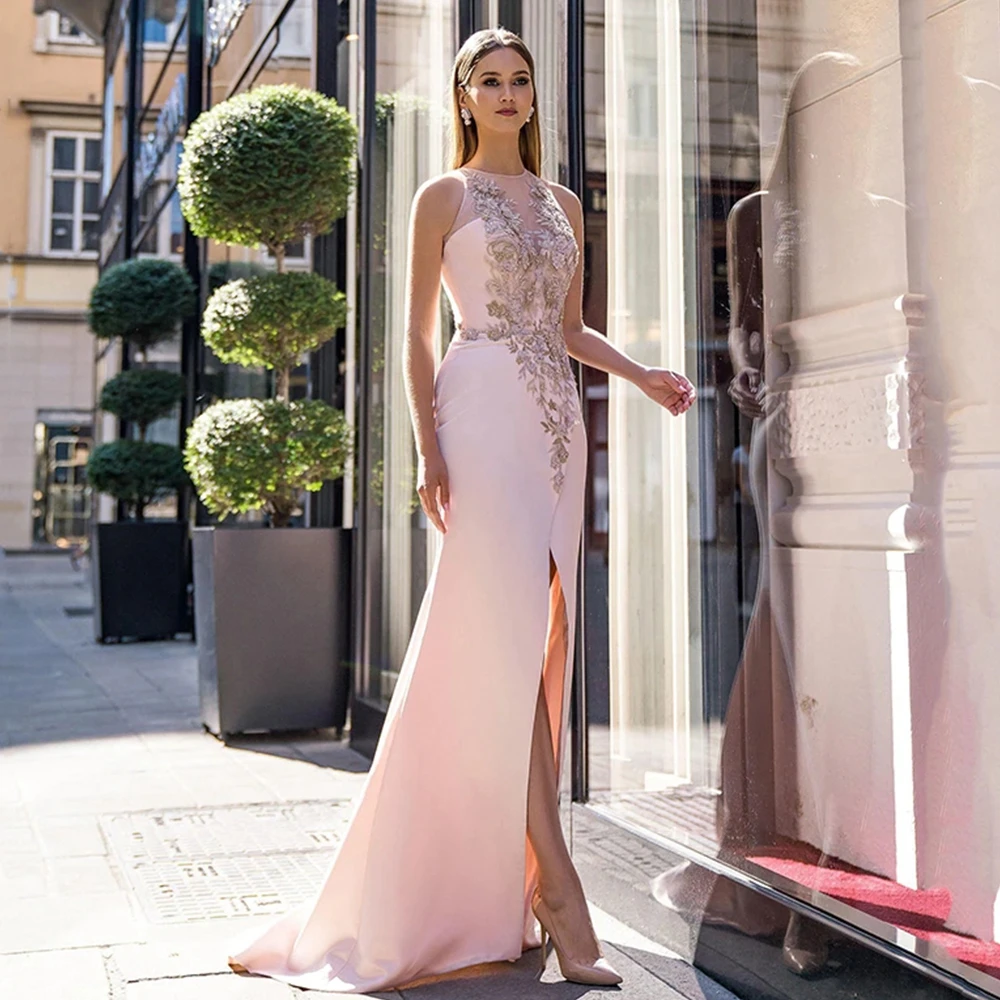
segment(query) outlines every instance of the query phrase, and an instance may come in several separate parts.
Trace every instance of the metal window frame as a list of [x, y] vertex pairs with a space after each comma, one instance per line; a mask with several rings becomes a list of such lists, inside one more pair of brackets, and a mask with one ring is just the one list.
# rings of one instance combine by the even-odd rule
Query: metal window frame
[[[321, 94], [334, 98], [345, 108], [348, 103], [347, 94], [342, 93], [340, 46], [349, 32], [349, 0], [316, 0], [313, 28], [314, 60], [314, 88]], [[346, 391], [346, 378], [341, 372], [341, 363], [346, 361], [348, 328], [340, 328], [333, 339], [310, 354], [308, 374], [310, 397], [325, 400], [343, 411]], [[313, 271], [334, 282], [343, 292], [347, 283], [347, 218], [337, 220], [331, 232], [312, 238], [311, 257]], [[330, 483], [325, 483], [319, 492], [309, 494], [307, 517], [310, 526], [336, 527], [344, 524], [344, 502], [345, 484], [343, 478]]]
[[[586, 690], [586, 587], [585, 532], [581, 532], [579, 567], [575, 583], [577, 600], [576, 631], [574, 650], [573, 683], [570, 707], [570, 780], [571, 798], [575, 801], [586, 801], [589, 796], [589, 755]], [[580, 198], [582, 204], [584, 199], [585, 145], [583, 89], [585, 84], [584, 65], [584, 42], [585, 20], [584, 0], [567, 0], [566, 23], [567, 87], [567, 169], [566, 186]], [[583, 404], [583, 388], [582, 365], [574, 360], [573, 367]], [[587, 406], [583, 405], [585, 427], [589, 436], [590, 431]]]
[[352, 747], [371, 756], [385, 716], [384, 708], [366, 698], [369, 670], [370, 596], [368, 590], [368, 509], [365, 486], [370, 476], [369, 448], [371, 435], [369, 405], [371, 386], [371, 340], [367, 335], [372, 313], [372, 233], [373, 162], [375, 157], [376, 37], [378, 0], [362, 0], [360, 27], [363, 80], [358, 195], [359, 200], [358, 251], [357, 346], [356, 412], [358, 416], [355, 458], [359, 488], [356, 492], [354, 524], [357, 541], [352, 566], [353, 613], [352, 686], [350, 701]]

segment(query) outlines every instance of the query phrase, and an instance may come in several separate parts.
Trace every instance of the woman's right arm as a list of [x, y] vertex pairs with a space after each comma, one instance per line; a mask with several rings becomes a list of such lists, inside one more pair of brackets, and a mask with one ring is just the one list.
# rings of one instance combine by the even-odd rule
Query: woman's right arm
[[438, 446], [434, 416], [434, 386], [435, 362], [433, 342], [440, 296], [440, 284], [444, 238], [458, 211], [462, 193], [460, 180], [444, 176], [426, 183], [415, 194], [411, 208], [407, 268], [407, 294], [403, 362], [407, 393], [418, 458], [418, 494], [425, 513], [439, 531], [446, 532], [445, 518], [450, 500], [447, 471]]

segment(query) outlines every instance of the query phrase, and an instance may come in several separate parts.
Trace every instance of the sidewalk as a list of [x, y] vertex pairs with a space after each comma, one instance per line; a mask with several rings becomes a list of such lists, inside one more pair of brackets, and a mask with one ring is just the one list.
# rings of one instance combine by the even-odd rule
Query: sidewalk
[[[243, 929], [308, 897], [324, 872], [368, 763], [328, 732], [294, 740], [254, 737], [226, 747], [200, 727], [195, 648], [187, 641], [99, 646], [93, 639], [88, 573], [74, 571], [64, 556], [0, 556], [0, 998], [55, 1000], [209, 1000], [327, 997], [262, 978], [234, 975], [225, 964], [225, 944]], [[732, 995], [690, 970], [679, 978], [687, 984], [679, 993], [658, 970], [679, 965], [673, 956], [595, 907], [594, 918], [605, 952], [626, 979], [618, 990], [592, 989], [561, 980], [554, 954], [540, 982], [533, 950], [516, 963], [500, 963], [404, 990], [371, 995], [416, 1000], [568, 1000], [610, 994], [632, 998], [733, 1000]]]

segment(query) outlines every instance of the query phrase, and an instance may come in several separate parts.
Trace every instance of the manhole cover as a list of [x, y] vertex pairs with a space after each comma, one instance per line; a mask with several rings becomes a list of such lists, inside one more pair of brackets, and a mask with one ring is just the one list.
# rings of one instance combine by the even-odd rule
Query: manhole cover
[[351, 815], [351, 799], [114, 814], [101, 817], [101, 828], [130, 884], [151, 920], [161, 923], [283, 912], [313, 895], [327, 871]]

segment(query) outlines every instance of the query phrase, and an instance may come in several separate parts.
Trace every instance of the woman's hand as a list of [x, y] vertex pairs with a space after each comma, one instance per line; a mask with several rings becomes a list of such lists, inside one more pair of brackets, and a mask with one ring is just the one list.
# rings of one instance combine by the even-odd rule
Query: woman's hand
[[435, 450], [425, 455], [421, 455], [418, 461], [417, 491], [424, 512], [437, 529], [443, 533], [447, 532], [445, 521], [450, 506], [450, 493], [447, 469], [440, 451]]
[[732, 380], [728, 388], [728, 393], [740, 412], [751, 419], [759, 419], [765, 415], [764, 400], [764, 388], [760, 370], [748, 367], [740, 370]]
[[695, 388], [685, 376], [664, 368], [646, 368], [636, 383], [645, 394], [677, 417], [688, 410], [696, 398]]

